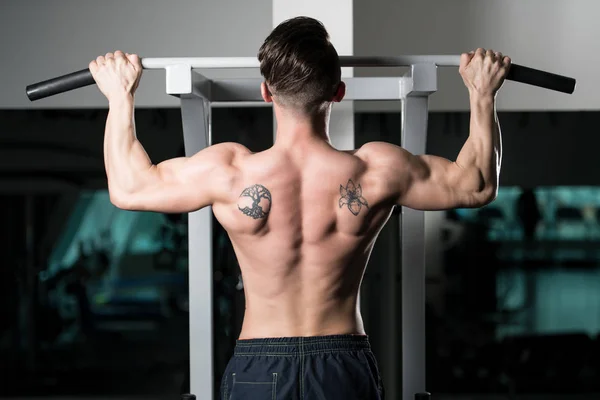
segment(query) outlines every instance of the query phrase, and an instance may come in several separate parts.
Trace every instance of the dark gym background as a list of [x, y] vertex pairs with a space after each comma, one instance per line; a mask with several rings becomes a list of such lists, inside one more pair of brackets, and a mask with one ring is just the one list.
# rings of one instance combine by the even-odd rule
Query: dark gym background
[[[102, 159], [102, 142], [106, 110], [0, 110], [0, 308], [0, 397], [55, 396], [175, 398], [186, 387], [188, 355], [187, 270], [187, 216], [126, 212], [109, 204]], [[500, 113], [504, 137], [504, 158], [499, 196], [495, 202], [482, 210], [457, 210], [428, 217], [429, 234], [437, 244], [438, 266], [428, 272], [427, 389], [438, 399], [548, 398], [561, 392], [565, 398], [593, 398], [600, 390], [600, 178], [597, 159], [599, 114], [590, 112], [538, 113]], [[230, 355], [243, 313], [243, 293], [236, 259], [225, 233], [215, 224], [214, 234], [215, 340], [215, 364], [218, 378]], [[213, 135], [215, 142], [234, 140], [258, 152], [272, 144], [272, 117], [270, 108], [214, 108]], [[183, 154], [180, 109], [141, 109], [136, 112], [138, 135], [154, 162]], [[377, 290], [383, 269], [399, 267], [398, 219], [390, 220], [376, 245], [364, 283], [364, 317], [377, 354], [386, 350], [377, 346], [377, 321], [383, 310], [369, 304], [368, 294]], [[430, 113], [428, 152], [454, 159], [467, 134], [469, 114], [465, 113]], [[375, 139], [399, 143], [400, 113], [360, 113], [355, 116], [356, 146]]]

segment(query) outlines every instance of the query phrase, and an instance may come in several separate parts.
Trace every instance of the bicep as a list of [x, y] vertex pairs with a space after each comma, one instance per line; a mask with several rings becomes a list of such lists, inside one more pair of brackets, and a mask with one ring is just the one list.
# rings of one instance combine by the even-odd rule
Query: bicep
[[482, 197], [479, 191], [473, 189], [477, 186], [480, 178], [475, 170], [464, 170], [456, 163], [444, 158], [430, 155], [416, 156], [410, 155], [406, 166], [407, 180], [399, 194], [397, 203], [410, 208], [422, 210], [441, 210], [462, 207], [474, 207], [482, 205]]
[[470, 190], [476, 185], [480, 178], [476, 171], [463, 169], [453, 162], [441, 157], [429, 155], [414, 155], [402, 148], [388, 143], [372, 145], [373, 152], [370, 157], [380, 173], [380, 177], [385, 180], [390, 194], [395, 204], [421, 210], [438, 210], [462, 207], [472, 207], [480, 205], [482, 199], [476, 190]]

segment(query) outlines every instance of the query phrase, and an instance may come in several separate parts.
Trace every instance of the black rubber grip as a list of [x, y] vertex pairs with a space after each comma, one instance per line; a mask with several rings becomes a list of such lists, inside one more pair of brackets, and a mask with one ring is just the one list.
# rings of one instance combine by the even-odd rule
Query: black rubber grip
[[534, 69], [516, 64], [512, 64], [506, 79], [535, 86], [560, 92], [570, 94], [574, 92], [576, 84], [576, 80], [572, 78]]
[[89, 69], [85, 69], [72, 73], [30, 85], [26, 87], [26, 94], [30, 101], [34, 101], [83, 87], [95, 84], [95, 81]]

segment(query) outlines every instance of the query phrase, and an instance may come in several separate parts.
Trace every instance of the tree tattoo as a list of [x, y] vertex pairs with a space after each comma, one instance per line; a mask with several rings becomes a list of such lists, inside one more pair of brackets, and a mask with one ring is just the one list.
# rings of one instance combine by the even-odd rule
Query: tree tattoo
[[361, 210], [363, 205], [368, 208], [368, 204], [366, 200], [362, 195], [362, 190], [361, 185], [355, 186], [354, 182], [350, 178], [346, 186], [346, 187], [340, 185], [340, 193], [341, 197], [339, 200], [339, 207], [341, 208], [346, 204], [351, 213], [355, 216], [359, 214]]
[[267, 188], [259, 184], [255, 184], [255, 185], [245, 188], [241, 194], [238, 201], [238, 209], [245, 215], [255, 219], [265, 218], [268, 214], [270, 210], [272, 201], [271, 194]]

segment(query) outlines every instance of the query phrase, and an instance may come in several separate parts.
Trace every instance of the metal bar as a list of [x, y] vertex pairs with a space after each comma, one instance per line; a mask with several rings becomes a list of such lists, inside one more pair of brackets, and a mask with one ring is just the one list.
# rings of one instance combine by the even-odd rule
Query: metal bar
[[341, 66], [366, 67], [407, 67], [418, 64], [433, 64], [442, 67], [455, 67], [460, 65], [460, 55], [404, 55], [400, 56], [340, 56]]
[[260, 90], [260, 85], [263, 80], [259, 78], [247, 78], [245, 79], [239, 78], [233, 79], [216, 79], [211, 81], [211, 94], [213, 102], [228, 102], [249, 101], [264, 102]]
[[[405, 55], [401, 56], [374, 56], [370, 57], [362, 56], [340, 56], [341, 67], [407, 67], [416, 64], [424, 64], [422, 63], [434, 64], [438, 66], [459, 66], [460, 62], [460, 55]], [[179, 57], [177, 58], [142, 58], [142, 64], [145, 69], [163, 69], [169, 66], [183, 64], [191, 66], [191, 68], [202, 69], [258, 68], [260, 64], [257, 58], [253, 57], [219, 57], [215, 58], [203, 57]]]
[[[354, 78], [345, 78], [344, 81], [347, 85], [345, 100], [399, 100], [401, 95], [400, 90], [402, 78], [398, 77], [358, 77]], [[260, 90], [260, 84], [263, 80], [260, 78], [235, 78], [233, 79], [215, 79], [210, 82], [212, 82], [210, 94], [212, 102], [229, 102], [250, 101], [263, 102]]]
[[[425, 237], [424, 212], [402, 207], [401, 239], [402, 257], [401, 255], [402, 277], [401, 291], [402, 295], [402, 373], [403, 399], [413, 398], [414, 394], [425, 390], [425, 251], [424, 243]], [[412, 153], [423, 154], [418, 148], [424, 148], [425, 134], [427, 123], [427, 97], [409, 97], [403, 103], [402, 119], [403, 123], [403, 135], [402, 146]]]
[[[402, 325], [402, 387], [403, 399], [412, 399], [416, 393], [426, 392], [425, 371], [425, 230], [424, 212], [403, 207], [401, 221], [401, 264], [402, 270], [401, 293]], [[426, 147], [428, 112], [428, 96], [437, 90], [437, 74], [436, 67], [432, 65], [416, 65], [411, 68], [410, 76], [413, 80], [406, 80], [402, 90], [405, 97], [402, 104], [402, 137], [401, 141], [403, 148], [416, 155], [425, 153]]]
[[[189, 234], [189, 258], [188, 262], [189, 284], [189, 319], [190, 379], [190, 391], [203, 399], [212, 399], [214, 387], [213, 344], [213, 276], [212, 255], [212, 209], [208, 207], [189, 214], [188, 226]], [[211, 134], [210, 106], [207, 100], [193, 95], [181, 96], [181, 101], [184, 141], [186, 156], [192, 156], [211, 144]]]
[[[260, 65], [256, 58], [142, 58], [142, 64], [145, 69], [165, 69], [173, 76], [172, 81], [177, 83], [178, 91], [191, 86], [189, 75], [184, 77], [181, 73], [185, 70], [196, 68], [208, 69], [213, 68], [221, 69], [234, 68], [255, 68]], [[350, 56], [340, 56], [342, 67], [393, 67], [429, 64], [439, 66], [459, 66], [460, 56], [454, 55], [426, 55], [424, 56], [370, 57]], [[34, 101], [68, 91], [94, 84], [94, 80], [89, 68], [26, 86], [26, 94], [30, 100]], [[507, 79], [565, 93], [572, 94], [576, 85], [576, 79], [513, 64], [509, 73]], [[175, 81], [176, 75], [181, 75], [181, 81]]]
[[333, 147], [339, 150], [351, 150], [355, 149], [355, 138], [354, 115], [354, 106], [352, 102], [343, 102], [334, 105], [334, 109], [331, 114], [329, 124], [329, 134], [331, 141]]
[[201, 74], [197, 71], [193, 71], [189, 66], [182, 65], [179, 65], [166, 68], [166, 93], [174, 96], [189, 95], [194, 95], [202, 98], [210, 102], [212, 99], [211, 93], [212, 81]]

